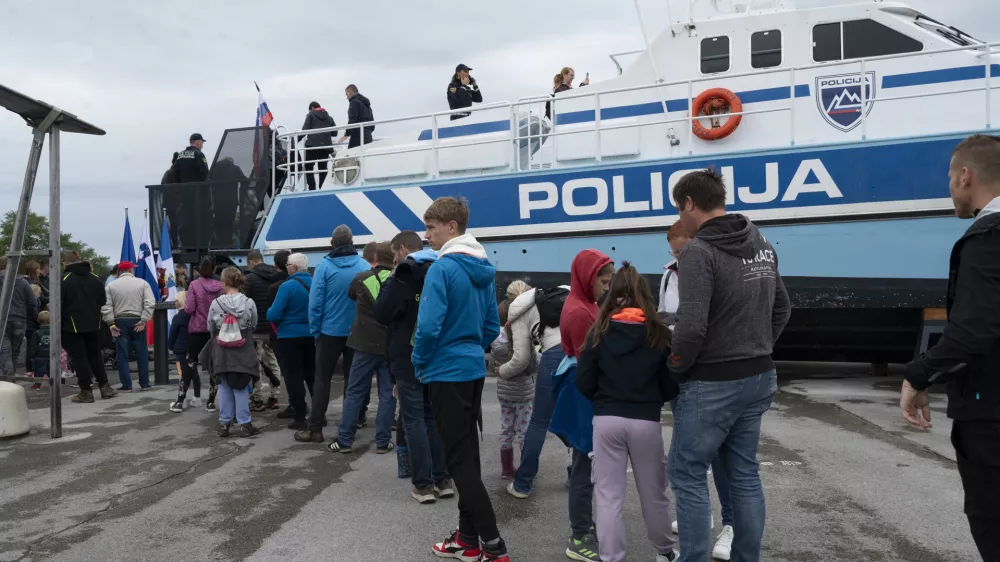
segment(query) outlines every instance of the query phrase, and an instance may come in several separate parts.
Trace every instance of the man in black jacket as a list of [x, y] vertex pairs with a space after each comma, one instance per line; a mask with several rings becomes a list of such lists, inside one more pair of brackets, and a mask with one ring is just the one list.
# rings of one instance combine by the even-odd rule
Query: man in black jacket
[[[459, 64], [456, 68], [452, 81], [448, 85], [447, 97], [450, 109], [454, 110], [471, 107], [473, 103], [483, 103], [483, 98], [475, 79], [470, 74], [471, 68], [463, 64]], [[471, 112], [452, 113], [451, 120], [459, 119], [470, 116]]]
[[951, 439], [956, 451], [957, 464], [965, 492], [964, 508], [977, 546], [984, 560], [1000, 560], [1000, 409], [1000, 137], [975, 135], [961, 142], [953, 152], [949, 172], [950, 192], [958, 218], [975, 218], [966, 232], [956, 243], [951, 254], [947, 299], [948, 323], [938, 343], [920, 358], [908, 365], [900, 401], [904, 419], [917, 429], [925, 430], [931, 427], [928, 388], [933, 383], [947, 383], [948, 402], [947, 415], [953, 419]]
[[[28, 327], [33, 324], [37, 327], [38, 301], [26, 278], [15, 275], [15, 280], [7, 322], [2, 335], [2, 344], [0, 344], [0, 375], [14, 376], [16, 359], [28, 335]], [[8, 262], [6, 257], [0, 256], [0, 286], [3, 282]]]
[[277, 409], [280, 383], [280, 368], [271, 341], [271, 326], [267, 319], [267, 312], [273, 300], [270, 290], [271, 285], [281, 280], [281, 272], [274, 266], [264, 263], [262, 254], [256, 249], [248, 254], [247, 261], [250, 272], [245, 276], [244, 294], [254, 302], [258, 312], [258, 322], [254, 332], [254, 344], [261, 371], [270, 381], [270, 394], [265, 404], [259, 384], [255, 382], [253, 395], [251, 399], [251, 410], [262, 411], [266, 409]]
[[[306, 178], [309, 190], [317, 190], [317, 185], [313, 170], [319, 173], [318, 188], [321, 189], [328, 173], [329, 160], [334, 151], [333, 146], [337, 131], [333, 130], [328, 132], [308, 134], [305, 144], [306, 150], [306, 167], [307, 173]], [[335, 121], [323, 107], [315, 100], [309, 103], [309, 110], [305, 119], [302, 129], [307, 130], [336, 127]]]
[[375, 304], [374, 312], [376, 320], [386, 326], [387, 335], [389, 368], [395, 384], [400, 406], [401, 422], [405, 430], [412, 471], [412, 495], [419, 503], [433, 503], [437, 497], [449, 497], [455, 493], [448, 473], [444, 455], [444, 446], [435, 423], [428, 389], [417, 380], [411, 360], [412, 346], [423, 283], [427, 271], [436, 258], [436, 253], [431, 250], [422, 250], [422, 238], [414, 231], [404, 231], [394, 237], [390, 244], [396, 266], [394, 272], [384, 283]]
[[190, 144], [187, 148], [179, 153], [171, 168], [173, 183], [203, 182], [208, 179], [209, 169], [206, 156], [202, 151], [205, 143], [203, 136], [199, 132], [191, 135], [189, 140]]
[[[368, 98], [359, 93], [357, 86], [351, 84], [345, 90], [345, 94], [349, 102], [348, 117], [348, 125], [374, 121], [373, 113]], [[362, 145], [361, 137], [359, 128], [352, 128], [347, 130], [344, 136], [340, 138], [340, 143], [349, 138], [350, 140], [348, 149]], [[372, 134], [374, 130], [374, 126], [363, 127], [364, 133], [364, 145], [372, 144]]]
[[61, 320], [62, 344], [73, 362], [81, 392], [71, 398], [74, 403], [94, 403], [92, 381], [96, 377], [102, 398], [113, 398], [117, 393], [110, 387], [105, 370], [101, 348], [101, 309], [106, 303], [106, 293], [103, 283], [80, 258], [76, 252], [63, 252], [62, 259], [66, 269], [61, 283], [62, 301]]

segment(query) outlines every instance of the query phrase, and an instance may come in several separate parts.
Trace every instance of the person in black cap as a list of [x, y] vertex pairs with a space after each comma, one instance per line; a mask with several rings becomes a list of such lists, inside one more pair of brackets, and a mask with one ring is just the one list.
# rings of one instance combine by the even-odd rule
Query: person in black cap
[[209, 168], [206, 157], [202, 151], [205, 142], [202, 134], [196, 133], [190, 136], [190, 144], [185, 150], [180, 152], [172, 166], [173, 183], [202, 182], [208, 180]]
[[[450, 109], [454, 110], [471, 107], [473, 103], [483, 103], [483, 98], [475, 79], [470, 74], [471, 68], [463, 64], [459, 64], [456, 68], [453, 78], [448, 87], [447, 97]], [[469, 116], [469, 112], [451, 114], [451, 121]]]

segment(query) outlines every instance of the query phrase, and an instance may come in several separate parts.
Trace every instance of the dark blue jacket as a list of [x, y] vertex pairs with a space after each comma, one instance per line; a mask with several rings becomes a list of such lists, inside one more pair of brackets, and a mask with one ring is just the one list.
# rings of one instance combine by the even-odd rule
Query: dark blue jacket
[[276, 295], [268, 310], [267, 320], [277, 325], [277, 338], [282, 339], [304, 337], [310, 336], [309, 312], [310, 294], [313, 281], [312, 277], [306, 270], [290, 276], [279, 287]]
[[552, 376], [552, 392], [555, 402], [550, 420], [549, 431], [558, 436], [569, 446], [584, 454], [589, 454], [593, 449], [593, 418], [594, 414], [593, 403], [580, 392], [575, 383], [577, 361], [576, 357], [565, 357]]
[[189, 337], [188, 326], [190, 317], [182, 308], [178, 311], [170, 325], [169, 336], [169, 348], [173, 351], [176, 356], [181, 357], [188, 353]]

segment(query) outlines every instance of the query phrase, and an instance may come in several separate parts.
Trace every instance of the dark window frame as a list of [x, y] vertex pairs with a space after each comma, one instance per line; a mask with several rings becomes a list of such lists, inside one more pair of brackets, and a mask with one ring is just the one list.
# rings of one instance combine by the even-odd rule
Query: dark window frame
[[[750, 69], [755, 70], [774, 68], [782, 66], [784, 62], [783, 51], [783, 33], [781, 29], [768, 29], [752, 32], [750, 35], [749, 47], [750, 57]], [[777, 33], [778, 41], [777, 49], [771, 49], [756, 51], [754, 49], [754, 38], [758, 36], [764, 36]], [[777, 64], [757, 66], [754, 63], [754, 56], [760, 56], [764, 57], [777, 54], [779, 58]]]
[[[836, 62], [852, 60], [858, 60], [886, 56], [900, 55], [924, 51], [926, 47], [923, 41], [872, 18], [855, 19], [825, 22], [814, 24], [811, 31], [812, 61], [816, 63]], [[848, 47], [845, 38], [845, 25], [852, 23], [875, 24], [910, 41], [915, 44], [919, 45], [920, 49], [902, 51], [877, 55], [847, 56]], [[839, 58], [817, 60], [816, 55], [817, 46], [816, 41], [816, 28], [832, 26], [837, 26], [839, 41], [840, 53]]]
[[[699, 70], [701, 75], [714, 75], [727, 73], [732, 70], [732, 40], [730, 36], [726, 35], [720, 35], [716, 36], [703, 38], [699, 43]], [[714, 42], [725, 38], [726, 50], [726, 55], [713, 55], [707, 58], [704, 56], [704, 45], [708, 42]], [[709, 63], [726, 58], [726, 68], [722, 70], [706, 72], [704, 67], [707, 60]]]

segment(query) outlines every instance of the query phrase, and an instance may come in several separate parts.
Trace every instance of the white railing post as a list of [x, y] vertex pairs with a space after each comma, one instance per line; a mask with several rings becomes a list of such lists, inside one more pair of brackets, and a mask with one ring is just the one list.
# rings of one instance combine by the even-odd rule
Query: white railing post
[[991, 53], [992, 49], [988, 44], [984, 45], [985, 56], [985, 98], [985, 129], [991, 129], [991, 100], [992, 96], [991, 87], [991, 72], [992, 68], [991, 59]]
[[437, 115], [433, 113], [432, 117], [432, 178], [439, 178], [439, 161], [438, 144], [439, 146]]
[[601, 124], [601, 115], [600, 92], [595, 92], [594, 99], [595, 117], [594, 121], [595, 125], [595, 154], [596, 162], [599, 163], [602, 161], [601, 138], [600, 126]]
[[860, 63], [861, 91], [861, 104], [860, 108], [861, 112], [861, 126], [862, 140], [867, 140], [866, 104], [867, 98], [866, 92], [867, 88], [867, 77], [865, 71], [865, 59], [861, 59]]
[[694, 117], [693, 96], [693, 84], [692, 80], [687, 80], [688, 114], [688, 155], [693, 155], [693, 141], [694, 137], [693, 132]]
[[[512, 140], [512, 144], [514, 153], [511, 161], [512, 171], [520, 171], [520, 162], [519, 131], [514, 103], [509, 106], [510, 132], [510, 136]], [[529, 135], [528, 148], [529, 154], [530, 156], [530, 137]], [[528, 130], [530, 136], [530, 117], [528, 123]]]
[[796, 94], [795, 68], [790, 68], [790, 99], [789, 97], [790, 104], [790, 146], [795, 146], [795, 116]]

